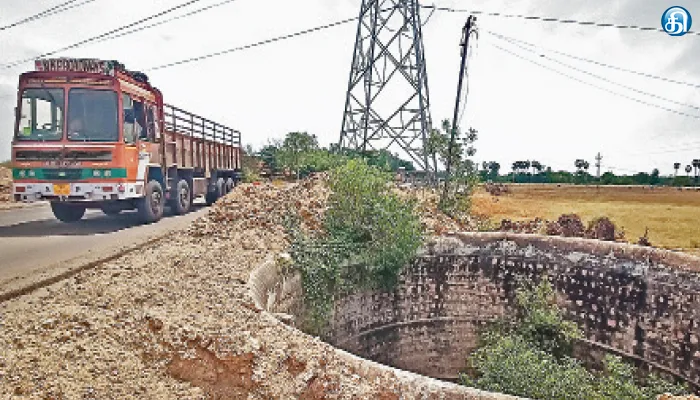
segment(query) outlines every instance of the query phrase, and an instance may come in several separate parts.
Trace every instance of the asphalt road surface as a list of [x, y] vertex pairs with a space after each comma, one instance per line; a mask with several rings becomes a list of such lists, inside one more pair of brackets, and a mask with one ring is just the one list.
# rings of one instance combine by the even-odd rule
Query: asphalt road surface
[[142, 225], [138, 220], [135, 212], [124, 212], [117, 217], [108, 217], [98, 210], [88, 210], [84, 219], [76, 223], [66, 224], [55, 219], [49, 206], [45, 205], [0, 211], [0, 293], [7, 286], [15, 286], [32, 277], [45, 276], [57, 273], [108, 257], [162, 235], [170, 231], [187, 227], [189, 223], [206, 212], [205, 208], [197, 205], [193, 212], [183, 216], [170, 216], [166, 210], [166, 215], [158, 224]]

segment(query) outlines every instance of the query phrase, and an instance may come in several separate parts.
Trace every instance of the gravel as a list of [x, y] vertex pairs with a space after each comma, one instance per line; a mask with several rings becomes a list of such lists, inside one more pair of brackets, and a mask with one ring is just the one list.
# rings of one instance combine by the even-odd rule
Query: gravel
[[[314, 399], [358, 398], [390, 400], [418, 396], [402, 389], [393, 374], [358, 371], [337, 356], [329, 345], [286, 326], [256, 309], [248, 293], [247, 281], [250, 273], [267, 255], [283, 253], [289, 243], [281, 222], [293, 210], [301, 215], [305, 229], [318, 229], [328, 193], [322, 176], [299, 184], [275, 185], [242, 185], [212, 207], [208, 215], [198, 220], [187, 230], [175, 233], [137, 253], [129, 254], [41, 290], [0, 304], [0, 398], [63, 399], [287, 399], [291, 398]], [[455, 230], [456, 226], [430, 208], [430, 201], [421, 201], [425, 225], [435, 232]]]

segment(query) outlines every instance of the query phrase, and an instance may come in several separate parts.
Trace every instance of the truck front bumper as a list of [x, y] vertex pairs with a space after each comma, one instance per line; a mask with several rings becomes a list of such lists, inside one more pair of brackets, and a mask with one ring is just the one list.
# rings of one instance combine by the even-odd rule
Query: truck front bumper
[[22, 183], [16, 182], [13, 186], [13, 193], [15, 201], [21, 202], [52, 201], [91, 202], [102, 201], [125, 200], [142, 197], [143, 189], [143, 183], [67, 183], [63, 182], [41, 183]]

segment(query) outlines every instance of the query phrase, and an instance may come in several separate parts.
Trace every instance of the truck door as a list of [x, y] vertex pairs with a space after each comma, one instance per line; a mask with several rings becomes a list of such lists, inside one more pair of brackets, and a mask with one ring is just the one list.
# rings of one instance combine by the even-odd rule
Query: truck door
[[136, 119], [134, 107], [134, 102], [131, 96], [123, 92], [122, 97], [123, 122], [122, 120], [123, 139], [125, 144], [125, 167], [127, 171], [127, 178], [131, 181], [137, 180], [139, 175], [139, 150], [137, 144], [138, 135], [136, 123]]

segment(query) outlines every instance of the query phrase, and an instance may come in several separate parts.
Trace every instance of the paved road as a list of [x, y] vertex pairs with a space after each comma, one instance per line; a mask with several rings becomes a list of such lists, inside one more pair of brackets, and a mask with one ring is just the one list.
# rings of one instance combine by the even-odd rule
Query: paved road
[[196, 210], [184, 216], [167, 216], [157, 224], [147, 225], [140, 225], [134, 212], [126, 212], [118, 217], [109, 217], [96, 210], [89, 210], [82, 221], [72, 224], [64, 224], [54, 218], [48, 204], [34, 207], [5, 210], [0, 210], [0, 293], [6, 285], [14, 286], [21, 285], [21, 281], [40, 275], [46, 276], [64, 271], [117, 253], [126, 248], [132, 247], [169, 231], [186, 227], [189, 223], [207, 211], [199, 205]]

